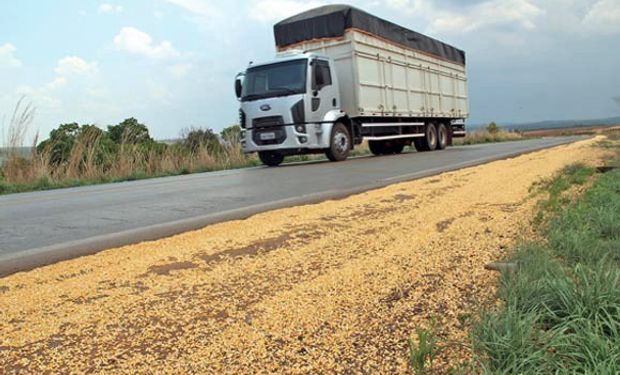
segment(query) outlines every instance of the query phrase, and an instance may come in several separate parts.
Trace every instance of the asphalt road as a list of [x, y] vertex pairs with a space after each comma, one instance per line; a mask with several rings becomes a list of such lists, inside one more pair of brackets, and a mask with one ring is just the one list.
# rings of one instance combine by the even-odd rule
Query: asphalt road
[[336, 198], [402, 181], [414, 179], [508, 157], [581, 139], [577, 137], [558, 137], [524, 141], [457, 147], [429, 153], [408, 153], [392, 156], [355, 158], [342, 163], [317, 162], [283, 166], [276, 168], [263, 167], [171, 177], [67, 189], [0, 196], [0, 276], [121, 245], [159, 238], [202, 227], [215, 222], [246, 217], [259, 212], [280, 207], [315, 202], [331, 198]]

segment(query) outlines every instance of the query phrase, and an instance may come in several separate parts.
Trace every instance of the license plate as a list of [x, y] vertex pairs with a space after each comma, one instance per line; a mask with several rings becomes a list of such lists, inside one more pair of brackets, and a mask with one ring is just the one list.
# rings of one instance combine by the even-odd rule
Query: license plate
[[260, 133], [259, 137], [260, 137], [261, 140], [272, 140], [276, 138], [275, 133], [273, 132], [268, 132], [266, 133]]

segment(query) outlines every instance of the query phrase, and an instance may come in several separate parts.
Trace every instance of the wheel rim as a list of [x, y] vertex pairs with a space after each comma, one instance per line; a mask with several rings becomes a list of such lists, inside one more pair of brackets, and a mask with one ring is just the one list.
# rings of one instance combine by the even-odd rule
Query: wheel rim
[[445, 127], [441, 126], [439, 129], [439, 141], [441, 145], [445, 145], [447, 141], [447, 136], [446, 132]]
[[435, 131], [431, 130], [429, 130], [429, 144], [432, 148], [437, 142], [437, 135]]
[[342, 154], [343, 153], [348, 149], [348, 138], [345, 133], [344, 135], [342, 132], [337, 132], [334, 136], [333, 140], [336, 150], [337, 151]]

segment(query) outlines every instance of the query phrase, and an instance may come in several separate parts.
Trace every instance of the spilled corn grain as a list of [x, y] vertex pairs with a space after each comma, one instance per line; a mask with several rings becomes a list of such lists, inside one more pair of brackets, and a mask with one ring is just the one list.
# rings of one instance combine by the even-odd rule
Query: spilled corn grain
[[[340, 372], [407, 373], [407, 341], [417, 327], [435, 320], [442, 340], [466, 341], [468, 325], [462, 317], [492, 300], [497, 275], [484, 270], [484, 265], [505, 256], [503, 252], [528, 229], [536, 200], [527, 192], [532, 183], [578, 161], [595, 165], [602, 157], [602, 151], [590, 140], [420, 180], [399, 184], [334, 201], [267, 212], [245, 220], [222, 223], [169, 238], [119, 248], [0, 279], [0, 368], [8, 372], [195, 373], [248, 373], [255, 372], [324, 373]], [[469, 357], [466, 347], [455, 346], [443, 351], [434, 364], [438, 372]]]

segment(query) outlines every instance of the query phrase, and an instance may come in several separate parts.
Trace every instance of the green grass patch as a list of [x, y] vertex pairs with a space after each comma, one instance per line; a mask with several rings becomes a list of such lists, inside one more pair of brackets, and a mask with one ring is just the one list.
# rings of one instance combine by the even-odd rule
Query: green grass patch
[[423, 375], [432, 373], [432, 367], [433, 361], [439, 349], [438, 346], [439, 339], [435, 331], [434, 322], [430, 328], [426, 328], [418, 327], [416, 330], [417, 340], [409, 339], [409, 361], [414, 375]]
[[502, 308], [484, 313], [472, 332], [474, 347], [481, 372], [492, 374], [620, 374], [620, 169], [597, 175], [592, 185], [576, 202], [562, 199], [563, 195], [572, 186], [586, 183], [596, 171], [579, 164], [567, 168], [555, 179], [544, 182], [536, 187], [550, 194], [538, 209], [552, 214], [545, 214], [545, 224], [541, 230], [546, 240], [520, 246], [515, 252], [513, 260], [519, 262], [519, 272], [502, 274], [498, 294], [503, 304]]
[[570, 198], [564, 194], [567, 190], [576, 185], [584, 185], [595, 172], [595, 169], [580, 163], [576, 163], [566, 167], [555, 177], [551, 179], [541, 181], [533, 185], [531, 189], [534, 193], [539, 193], [548, 194], [548, 198], [544, 199], [539, 202], [537, 215], [535, 219], [535, 224], [540, 224], [548, 218], [554, 216], [563, 207], [570, 202]]

